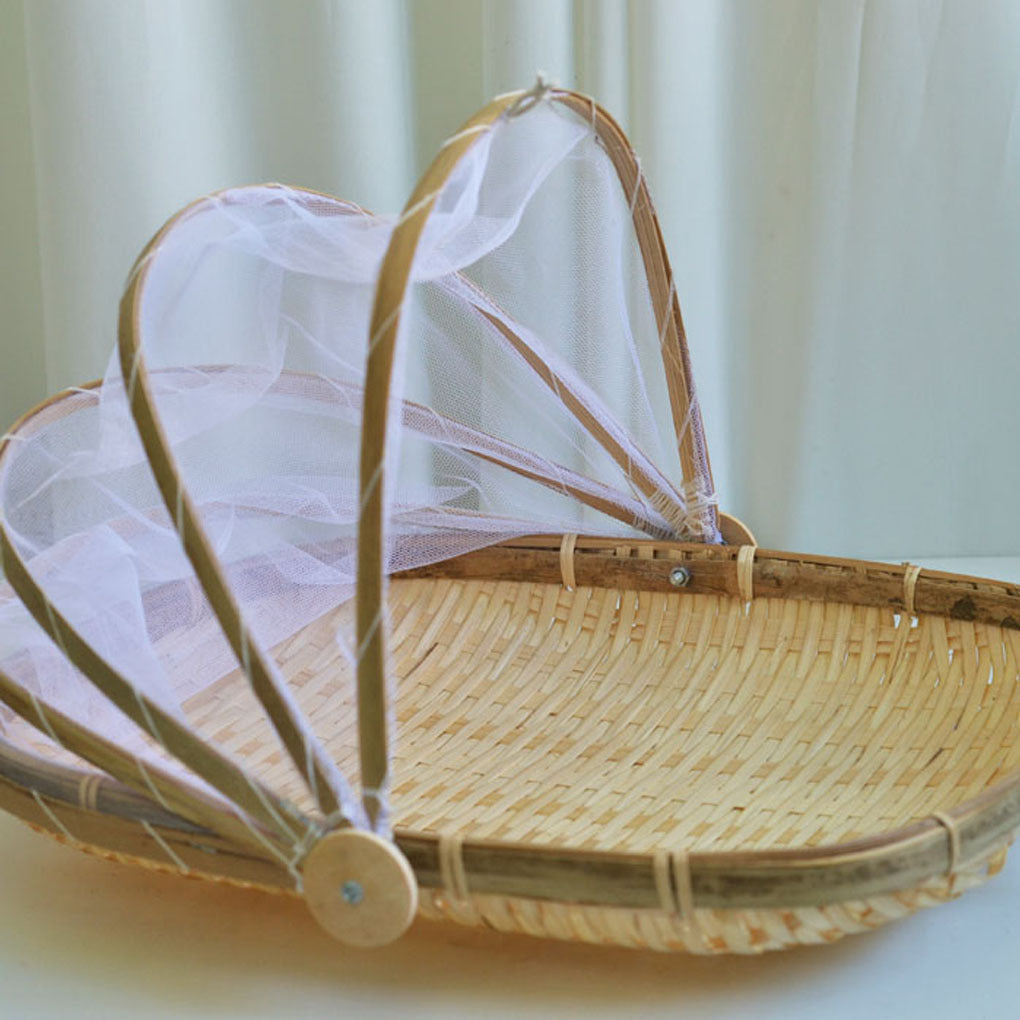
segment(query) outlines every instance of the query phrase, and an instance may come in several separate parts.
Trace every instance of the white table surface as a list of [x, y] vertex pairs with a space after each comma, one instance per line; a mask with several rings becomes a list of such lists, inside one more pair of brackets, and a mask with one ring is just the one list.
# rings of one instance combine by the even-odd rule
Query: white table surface
[[[441, 1017], [447, 1020], [526, 1016], [605, 1018], [779, 1017], [1012, 1018], [1020, 1015], [1020, 846], [998, 877], [961, 899], [831, 946], [806, 948], [754, 957], [695, 958], [559, 943], [419, 922], [401, 942], [384, 950], [355, 953], [324, 937], [298, 901], [156, 874], [95, 859], [56, 844], [5, 815], [0, 819], [0, 1017]], [[1020, 558], [920, 560], [922, 566], [1020, 581]]]

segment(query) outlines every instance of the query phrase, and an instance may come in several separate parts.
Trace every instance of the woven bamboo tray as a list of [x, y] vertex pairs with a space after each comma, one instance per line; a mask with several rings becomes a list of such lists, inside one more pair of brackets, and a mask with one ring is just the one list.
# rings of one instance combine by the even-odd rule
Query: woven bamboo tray
[[[0, 744], [0, 806], [79, 848], [148, 866], [302, 896], [327, 930], [353, 945], [381, 944], [400, 935], [415, 914], [545, 937], [699, 953], [747, 953], [837, 940], [956, 896], [999, 871], [1019, 820], [1020, 589], [1013, 585], [898, 566], [762, 550], [739, 520], [720, 515], [723, 544], [560, 535], [524, 537], [395, 575], [382, 586], [382, 506], [371, 485], [387, 449], [381, 424], [363, 432], [358, 600], [326, 613], [270, 650], [270, 663], [248, 641], [242, 615], [169, 450], [152, 400], [153, 378], [138, 350], [138, 304], [145, 285], [144, 255], [122, 305], [120, 351], [134, 416], [152, 468], [202, 587], [242, 666], [192, 697], [185, 708], [202, 740], [178, 728], [145, 698], [135, 698], [47, 599], [4, 529], [0, 541], [7, 580], [38, 623], [106, 695], [257, 820], [254, 829], [150, 771], [0, 674], [0, 697], [11, 709], [95, 767], [75, 766], [39, 746]], [[434, 197], [483, 130], [523, 101], [518, 93], [492, 102], [447, 144], [412, 196], [382, 263], [365, 391], [366, 422], [383, 422], [396, 335], [412, 260]], [[394, 820], [392, 839], [353, 828], [326, 806], [283, 856], [270, 817], [304, 801], [300, 778], [280, 755], [277, 737], [324, 787], [330, 763], [360, 778], [369, 817], [388, 784]], [[631, 206], [665, 346], [665, 366], [676, 416], [687, 416], [693, 382], [671, 276], [650, 202]], [[585, 96], [543, 90], [534, 100], [559, 103], [591, 120], [629, 195], [645, 187], [637, 163], [616, 123]], [[308, 753], [291, 703], [274, 687], [277, 674], [307, 704], [326, 706], [315, 722], [329, 764]], [[27, 416], [8, 435], [22, 439], [90, 399], [87, 388], [63, 395]], [[332, 636], [347, 621], [362, 639], [356, 687]], [[217, 754], [242, 747], [254, 786]], [[184, 626], [163, 637], [164, 651], [187, 652], [190, 633]], [[388, 640], [376, 626], [385, 599], [391, 623]], [[387, 698], [400, 739], [388, 740]], [[697, 461], [696, 434], [682, 457]], [[253, 688], [265, 711], [251, 711]]]

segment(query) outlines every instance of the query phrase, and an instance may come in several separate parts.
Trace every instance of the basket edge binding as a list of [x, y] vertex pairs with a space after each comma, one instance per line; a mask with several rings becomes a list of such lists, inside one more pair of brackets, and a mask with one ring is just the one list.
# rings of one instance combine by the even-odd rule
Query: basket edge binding
[[[818, 907], [906, 891], [929, 879], [953, 873], [960, 863], [988, 858], [1010, 840], [1020, 821], [1020, 774], [999, 783], [938, 819], [931, 817], [879, 836], [809, 849], [696, 852], [689, 854], [691, 894], [695, 908], [746, 910]], [[292, 875], [276, 861], [246, 853], [221, 836], [170, 813], [116, 780], [44, 761], [0, 741], [0, 808], [84, 850], [141, 860], [174, 871], [272, 890], [296, 892]], [[655, 855], [465, 839], [459, 849], [464, 875], [472, 895], [488, 895], [593, 907], [662, 910], [662, 900], [654, 876]], [[449, 886], [443, 872], [442, 836], [397, 828], [394, 838], [422, 889], [441, 890]]]

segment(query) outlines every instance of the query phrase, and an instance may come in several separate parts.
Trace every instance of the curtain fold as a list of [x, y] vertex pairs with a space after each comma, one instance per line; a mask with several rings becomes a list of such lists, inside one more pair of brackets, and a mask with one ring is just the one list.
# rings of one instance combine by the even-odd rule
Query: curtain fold
[[0, 209], [5, 238], [0, 300], [7, 311], [0, 376], [0, 413], [5, 425], [46, 393], [102, 373], [114, 339], [118, 297], [134, 256], [163, 220], [194, 196], [233, 184], [275, 179], [319, 188], [381, 211], [396, 211], [444, 138], [491, 94], [531, 84], [536, 71], [596, 96], [625, 125], [641, 155], [676, 271], [722, 506], [747, 519], [764, 545], [866, 556], [986, 555], [1019, 551], [1013, 525], [1020, 470], [1012, 445], [1020, 422], [1015, 394], [1020, 365], [1020, 7], [1009, 0], [931, 0], [743, 3], [706, 0], [142, 0], [28, 0], [0, 5], [0, 85], [4, 90]]

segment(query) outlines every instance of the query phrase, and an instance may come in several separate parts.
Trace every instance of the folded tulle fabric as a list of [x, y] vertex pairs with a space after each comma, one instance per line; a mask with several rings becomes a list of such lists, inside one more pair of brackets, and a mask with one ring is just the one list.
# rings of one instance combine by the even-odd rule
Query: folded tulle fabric
[[[560, 107], [543, 102], [522, 116], [504, 118], [471, 148], [438, 195], [416, 253], [391, 394], [395, 417], [387, 439], [386, 573], [418, 567], [518, 536], [549, 532], [718, 540], [707, 463], [685, 478], [677, 441], [698, 422], [689, 409], [678, 434], [662, 369], [662, 338], [632, 223], [632, 201], [587, 121]], [[146, 274], [137, 335], [155, 415], [176, 469], [229, 584], [253, 648], [267, 650], [354, 597], [360, 504], [358, 471], [371, 310], [382, 260], [397, 222], [324, 195], [274, 185], [230, 190], [198, 201], [162, 235], [134, 270]], [[154, 478], [131, 413], [138, 380], [115, 357], [100, 385], [75, 392], [21, 424], [7, 448], [0, 477], [3, 526], [11, 548], [61, 619], [130, 686], [201, 737], [186, 702], [238, 667]], [[10, 594], [0, 604], [0, 669], [50, 706], [206, 790], [203, 782], [67, 662], [52, 638]], [[7, 738], [39, 747], [52, 741], [6, 715]], [[338, 626], [334, 637], [353, 666], [358, 642], [349, 627]], [[365, 822], [348, 782], [337, 778], [346, 815]], [[299, 713], [310, 745], [319, 741], [308, 711]], [[173, 638], [187, 628], [188, 654]], [[244, 747], [227, 752], [243, 767]]]

